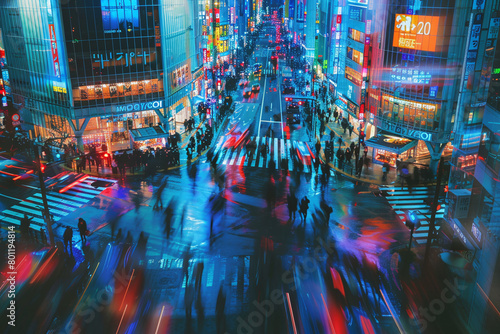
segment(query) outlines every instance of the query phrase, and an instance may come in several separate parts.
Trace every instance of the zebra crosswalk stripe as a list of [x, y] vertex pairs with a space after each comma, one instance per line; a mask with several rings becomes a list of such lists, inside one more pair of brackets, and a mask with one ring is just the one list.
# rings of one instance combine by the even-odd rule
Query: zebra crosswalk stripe
[[[406, 210], [417, 210], [417, 216], [420, 220], [420, 227], [414, 231], [413, 237], [417, 242], [422, 243], [426, 242], [430, 225], [430, 206], [426, 204], [424, 200], [433, 196], [433, 190], [428, 187], [413, 187], [411, 194], [407, 187], [392, 186], [382, 186], [380, 189], [387, 192], [387, 200], [398, 216], [404, 222], [406, 218]], [[445, 209], [445, 205], [443, 202], [440, 209], [436, 211], [435, 219], [440, 219], [444, 218]], [[436, 230], [439, 230], [439, 226], [436, 226]]]
[[[108, 187], [100, 187], [96, 188], [91, 186], [91, 183], [95, 181], [104, 181], [115, 183], [115, 180], [100, 179], [93, 177], [89, 177], [84, 185], [83, 182], [76, 185], [69, 190], [63, 193], [55, 192], [49, 192], [46, 196], [50, 214], [55, 222], [59, 221], [63, 218], [84, 205]], [[30, 227], [35, 230], [39, 230], [46, 225], [42, 216], [43, 202], [41, 193], [36, 193], [0, 213], [0, 221], [11, 224], [20, 225], [21, 220], [25, 214], [32, 218]]]

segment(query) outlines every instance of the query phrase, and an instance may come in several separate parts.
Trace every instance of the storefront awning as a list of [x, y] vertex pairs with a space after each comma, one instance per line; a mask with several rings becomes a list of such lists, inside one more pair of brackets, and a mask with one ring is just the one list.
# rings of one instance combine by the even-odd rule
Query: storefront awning
[[130, 133], [134, 141], [141, 141], [158, 138], [167, 137], [169, 136], [168, 132], [164, 130], [162, 126], [152, 126], [154, 127], [149, 127], [132, 129], [131, 128]]
[[374, 137], [373, 137], [366, 141], [366, 145], [375, 148], [380, 149], [398, 154], [401, 154], [408, 150], [417, 145], [418, 141], [410, 139], [389, 135], [380, 134]]

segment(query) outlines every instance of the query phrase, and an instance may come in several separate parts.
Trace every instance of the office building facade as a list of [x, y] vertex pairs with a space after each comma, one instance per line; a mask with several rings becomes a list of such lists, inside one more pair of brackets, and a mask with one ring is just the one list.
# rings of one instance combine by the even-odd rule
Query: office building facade
[[202, 64], [202, 52], [195, 43], [201, 42], [201, 29], [197, 12], [199, 6], [197, 1], [128, 0], [124, 2], [111, 0], [70, 1], [9, 0], [2, 2], [0, 16], [3, 40], [9, 46], [6, 50], [7, 59], [11, 60], [9, 70], [14, 101], [19, 108], [26, 130], [30, 130], [32, 137], [48, 138], [63, 137], [75, 138], [80, 148], [85, 144], [97, 143], [106, 145], [112, 150], [159, 145], [163, 145], [169, 133], [182, 132], [184, 119], [191, 116], [193, 93], [193, 80]]

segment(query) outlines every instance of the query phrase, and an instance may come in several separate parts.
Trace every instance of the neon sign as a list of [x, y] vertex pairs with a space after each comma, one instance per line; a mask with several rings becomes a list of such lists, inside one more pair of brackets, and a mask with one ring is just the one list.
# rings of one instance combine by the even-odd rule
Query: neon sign
[[163, 106], [163, 101], [159, 100], [159, 101], [144, 102], [138, 103], [134, 103], [126, 105], [116, 106], [116, 112], [127, 112], [138, 111], [154, 109], [162, 108]]
[[[144, 59], [143, 64], [147, 64], [147, 59], [151, 55], [145, 51], [137, 53], [133, 52], [115, 52], [114, 54], [111, 52], [104, 54], [92, 54], [92, 58], [94, 63], [100, 63], [100, 68], [105, 68], [105, 63], [112, 61], [112, 65], [106, 64], [106, 67], [110, 66], [121, 65], [128, 67], [138, 63], [138, 58]], [[133, 61], [134, 58], [136, 58], [135, 63]], [[122, 64], [117, 64], [118, 61]]]

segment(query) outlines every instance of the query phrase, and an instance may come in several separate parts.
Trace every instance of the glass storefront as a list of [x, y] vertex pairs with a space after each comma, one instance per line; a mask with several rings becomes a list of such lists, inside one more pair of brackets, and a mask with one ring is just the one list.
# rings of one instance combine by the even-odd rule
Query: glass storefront
[[169, 114], [170, 116], [168, 121], [169, 125], [170, 135], [176, 132], [180, 134], [184, 133], [186, 130], [184, 126], [184, 121], [189, 119], [191, 116], [191, 107], [189, 99], [187, 96], [185, 96], [175, 103], [169, 108]]
[[160, 121], [158, 116], [155, 111], [151, 110], [144, 111], [113, 116], [103, 117], [97, 117], [90, 119], [83, 136], [84, 145], [92, 143], [99, 145], [106, 144], [109, 150], [113, 151], [131, 148], [132, 146], [132, 139], [129, 132], [130, 129], [144, 128], [157, 125]]
[[134, 96], [154, 93], [156, 92], [163, 91], [163, 80], [153, 79], [152, 80], [132, 81], [132, 82], [109, 84], [83, 86], [73, 89], [73, 97], [75, 101], [102, 99], [107, 99], [124, 96]]
[[414, 127], [432, 130], [438, 129], [439, 121], [439, 113], [437, 113], [438, 105], [402, 99], [387, 95], [382, 95], [382, 117], [395, 122], [408, 124]]

